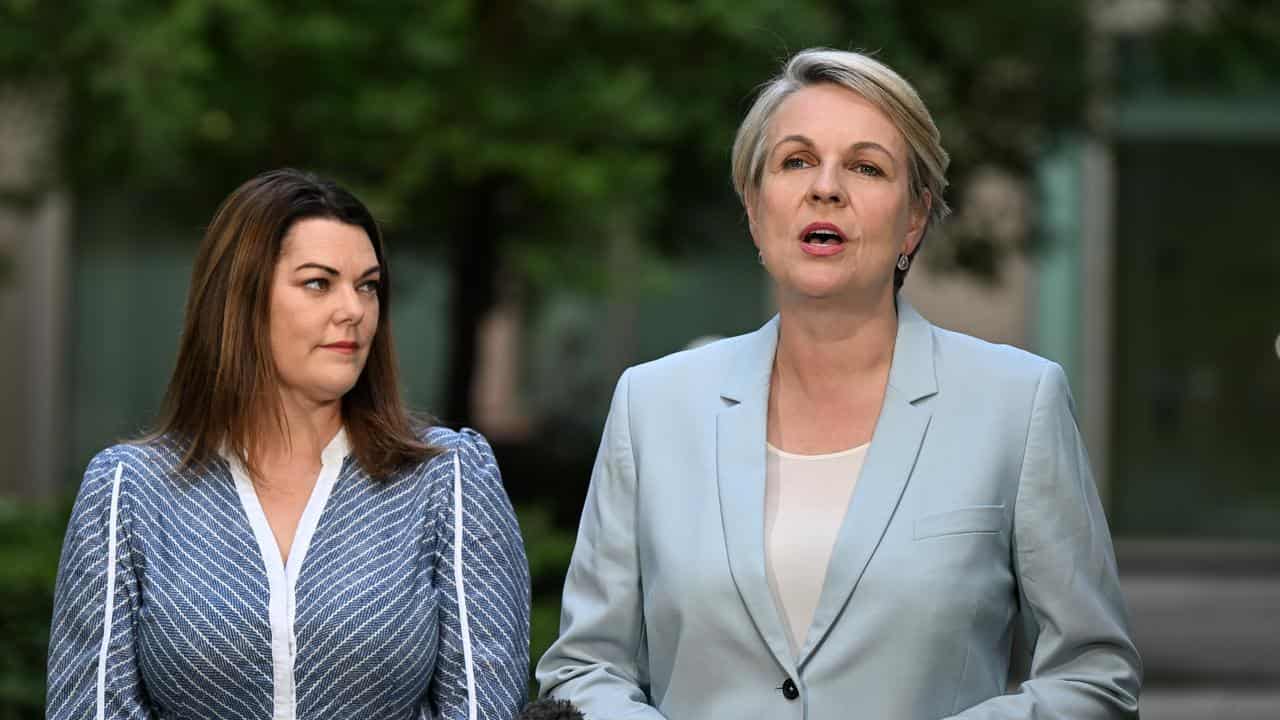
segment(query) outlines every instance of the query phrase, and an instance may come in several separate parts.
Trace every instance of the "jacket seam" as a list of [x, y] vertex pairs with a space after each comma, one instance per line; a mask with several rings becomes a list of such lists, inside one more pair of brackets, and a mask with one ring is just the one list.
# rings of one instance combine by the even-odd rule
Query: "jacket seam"
[[633, 506], [632, 529], [636, 569], [637, 596], [640, 616], [637, 623], [632, 661], [636, 685], [647, 697], [648, 693], [641, 685], [648, 685], [648, 678], [640, 678], [642, 645], [645, 637], [644, 608], [644, 597], [639, 555], [640, 501], [638, 464], [631, 432], [632, 424], [632, 408], [630, 395], [631, 375], [631, 367], [621, 375], [620, 382], [623, 386], [625, 404], [624, 411], [626, 446], [627, 455], [631, 465]]
[[1017, 483], [1010, 521], [1010, 555], [1016, 583], [1020, 610], [1034, 614], [1036, 610], [1027, 603], [1021, 602], [1025, 596], [1022, 581], [1022, 573], [1021, 552], [1018, 539], [1018, 511], [1024, 487], [1024, 479], [1033, 427], [1035, 424], [1037, 415], [1041, 408], [1041, 393], [1046, 375], [1052, 370], [1053, 364], [1049, 363], [1040, 371], [1033, 395], [1031, 409], [1028, 417], [1026, 431], [1024, 437], [1024, 447], [1017, 475]]

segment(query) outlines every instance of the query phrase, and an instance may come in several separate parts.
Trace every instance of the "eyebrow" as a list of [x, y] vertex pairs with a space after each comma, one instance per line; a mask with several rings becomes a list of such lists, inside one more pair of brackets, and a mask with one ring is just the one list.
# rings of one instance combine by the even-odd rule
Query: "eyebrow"
[[[295, 268], [295, 272], [307, 269], [316, 269], [333, 276], [339, 276], [340, 272], [336, 269], [319, 263], [308, 262], [302, 264]], [[374, 265], [359, 275], [357, 279], [361, 279], [381, 271], [381, 265]]]
[[[887, 156], [896, 168], [897, 161], [892, 152], [882, 145], [873, 141], [861, 141], [851, 144], [848, 150], [855, 151], [868, 149], [873, 150], [878, 150]], [[782, 138], [774, 145], [775, 149], [785, 143], [792, 141], [801, 143], [810, 147], [814, 146], [814, 142], [804, 135], [794, 134]]]

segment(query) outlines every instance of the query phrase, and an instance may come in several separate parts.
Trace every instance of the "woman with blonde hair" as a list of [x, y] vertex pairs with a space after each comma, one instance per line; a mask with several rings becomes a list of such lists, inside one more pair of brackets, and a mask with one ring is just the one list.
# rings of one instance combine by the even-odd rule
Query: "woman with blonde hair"
[[[591, 718], [705, 720], [710, 718], [1093, 719], [1136, 717], [1141, 665], [1128, 631], [1108, 529], [1084, 453], [1062, 368], [1034, 355], [938, 328], [922, 318], [899, 292], [926, 235], [944, 216], [947, 156], [932, 118], [913, 88], [893, 70], [864, 54], [809, 49], [792, 57], [781, 74], [765, 85], [739, 130], [733, 153], [733, 176], [762, 265], [775, 283], [779, 313], [758, 331], [629, 368], [618, 383], [595, 466], [564, 591], [560, 637], [538, 664], [542, 694], [572, 701]], [[1013, 658], [1014, 637], [1030, 656]]]
[[529, 580], [520, 534], [490, 447], [478, 433], [414, 425], [400, 400], [390, 324], [390, 273], [378, 228], [365, 206], [343, 188], [305, 173], [281, 169], [252, 178], [223, 201], [196, 255], [180, 348], [157, 431], [143, 440], [105, 449], [90, 462], [72, 512], [58, 572], [48, 671], [48, 718], [388, 719], [509, 720], [521, 706], [527, 684]]

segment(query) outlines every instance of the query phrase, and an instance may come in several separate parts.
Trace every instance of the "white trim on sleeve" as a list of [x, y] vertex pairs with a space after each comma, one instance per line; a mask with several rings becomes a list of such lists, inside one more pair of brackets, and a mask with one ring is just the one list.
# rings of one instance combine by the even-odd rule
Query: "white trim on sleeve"
[[107, 666], [113, 618], [117, 556], [117, 529], [118, 505], [123, 466], [122, 462], [117, 465], [112, 487], [108, 531], [108, 548], [106, 588], [106, 595], [104, 603], [104, 626], [101, 646], [98, 659], [96, 699], [96, 720], [105, 720], [105, 695]]
[[454, 543], [453, 553], [454, 575], [460, 624], [460, 632], [462, 640], [469, 720], [477, 720], [477, 704], [471, 642], [465, 591], [463, 583], [463, 513], [461, 471], [459, 456], [455, 450], [454, 463]]

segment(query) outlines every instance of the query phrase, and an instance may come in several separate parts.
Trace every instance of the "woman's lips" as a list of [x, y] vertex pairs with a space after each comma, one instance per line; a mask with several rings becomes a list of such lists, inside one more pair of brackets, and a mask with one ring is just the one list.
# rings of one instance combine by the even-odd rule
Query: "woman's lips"
[[818, 245], [806, 242], [802, 244], [802, 250], [807, 253], [814, 256], [829, 256], [837, 254], [843, 251], [844, 247], [843, 243], [838, 243], [826, 245]]
[[322, 348], [331, 350], [343, 354], [353, 354], [359, 346], [353, 342], [338, 342], [321, 346]]
[[821, 222], [814, 222], [805, 227], [800, 236], [802, 251], [814, 256], [830, 256], [842, 252], [846, 241], [846, 237], [839, 227], [831, 223]]

